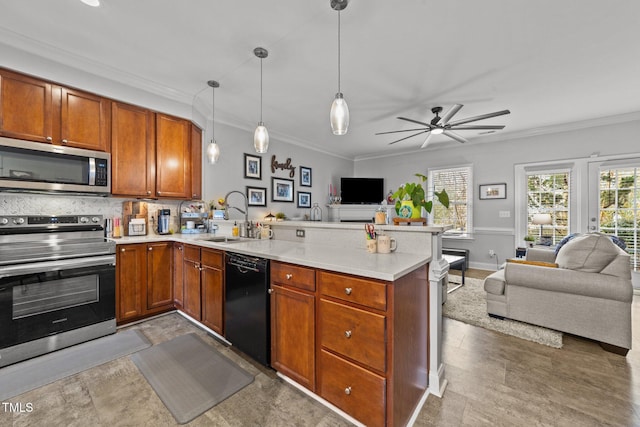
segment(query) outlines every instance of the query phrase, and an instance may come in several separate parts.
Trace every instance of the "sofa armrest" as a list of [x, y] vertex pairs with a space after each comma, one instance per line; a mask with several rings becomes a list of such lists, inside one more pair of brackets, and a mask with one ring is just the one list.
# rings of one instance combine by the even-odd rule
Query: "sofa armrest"
[[526, 259], [529, 261], [538, 261], [542, 262], [555, 263], [556, 253], [555, 255], [555, 250], [534, 248], [530, 248], [527, 250]]
[[615, 300], [625, 302], [631, 302], [633, 297], [632, 281], [614, 276], [559, 268], [551, 268], [522, 264], [508, 263], [505, 267], [505, 276], [506, 286], [519, 286], [591, 297]]

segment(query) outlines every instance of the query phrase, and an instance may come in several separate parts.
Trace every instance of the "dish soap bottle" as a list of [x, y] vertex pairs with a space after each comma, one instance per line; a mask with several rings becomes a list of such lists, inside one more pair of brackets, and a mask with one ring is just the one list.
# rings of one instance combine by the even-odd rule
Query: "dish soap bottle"
[[233, 237], [237, 237], [239, 234], [239, 229], [237, 223], [237, 221], [235, 221], [232, 230], [232, 235]]

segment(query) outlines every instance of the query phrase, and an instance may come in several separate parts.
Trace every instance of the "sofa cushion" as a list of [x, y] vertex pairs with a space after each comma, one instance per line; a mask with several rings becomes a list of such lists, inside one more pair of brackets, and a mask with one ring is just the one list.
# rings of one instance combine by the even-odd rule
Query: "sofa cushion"
[[556, 261], [560, 268], [568, 269], [587, 272], [599, 273], [620, 254], [621, 249], [611, 241], [610, 237], [606, 235], [598, 233], [587, 234], [576, 236], [561, 247], [556, 257]]
[[504, 294], [505, 284], [505, 270], [503, 269], [495, 272], [486, 277], [484, 281], [484, 290], [488, 293], [496, 295], [500, 295]]

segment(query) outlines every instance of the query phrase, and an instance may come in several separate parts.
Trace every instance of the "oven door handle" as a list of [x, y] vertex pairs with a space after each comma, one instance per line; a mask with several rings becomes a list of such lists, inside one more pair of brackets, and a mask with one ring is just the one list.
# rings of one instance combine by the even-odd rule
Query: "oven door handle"
[[34, 274], [51, 271], [55, 271], [79, 268], [109, 265], [116, 266], [116, 259], [115, 255], [100, 256], [61, 260], [12, 265], [0, 267], [0, 278], [29, 274]]

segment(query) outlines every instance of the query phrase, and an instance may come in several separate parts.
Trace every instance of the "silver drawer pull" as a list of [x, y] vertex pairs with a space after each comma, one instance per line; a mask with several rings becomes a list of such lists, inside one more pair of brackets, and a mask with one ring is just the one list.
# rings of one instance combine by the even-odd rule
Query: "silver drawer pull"
[[350, 395], [351, 393], [351, 387], [346, 387], [344, 391], [346, 395]]
[[286, 277], [288, 280], [292, 279], [293, 275], [294, 274], [288, 273], [287, 272]]
[[351, 295], [352, 291], [352, 288], [348, 287], [344, 289], [346, 290], [345, 291], [346, 295]]
[[344, 334], [347, 339], [351, 338], [352, 334], [352, 331], [348, 330], [347, 329]]

